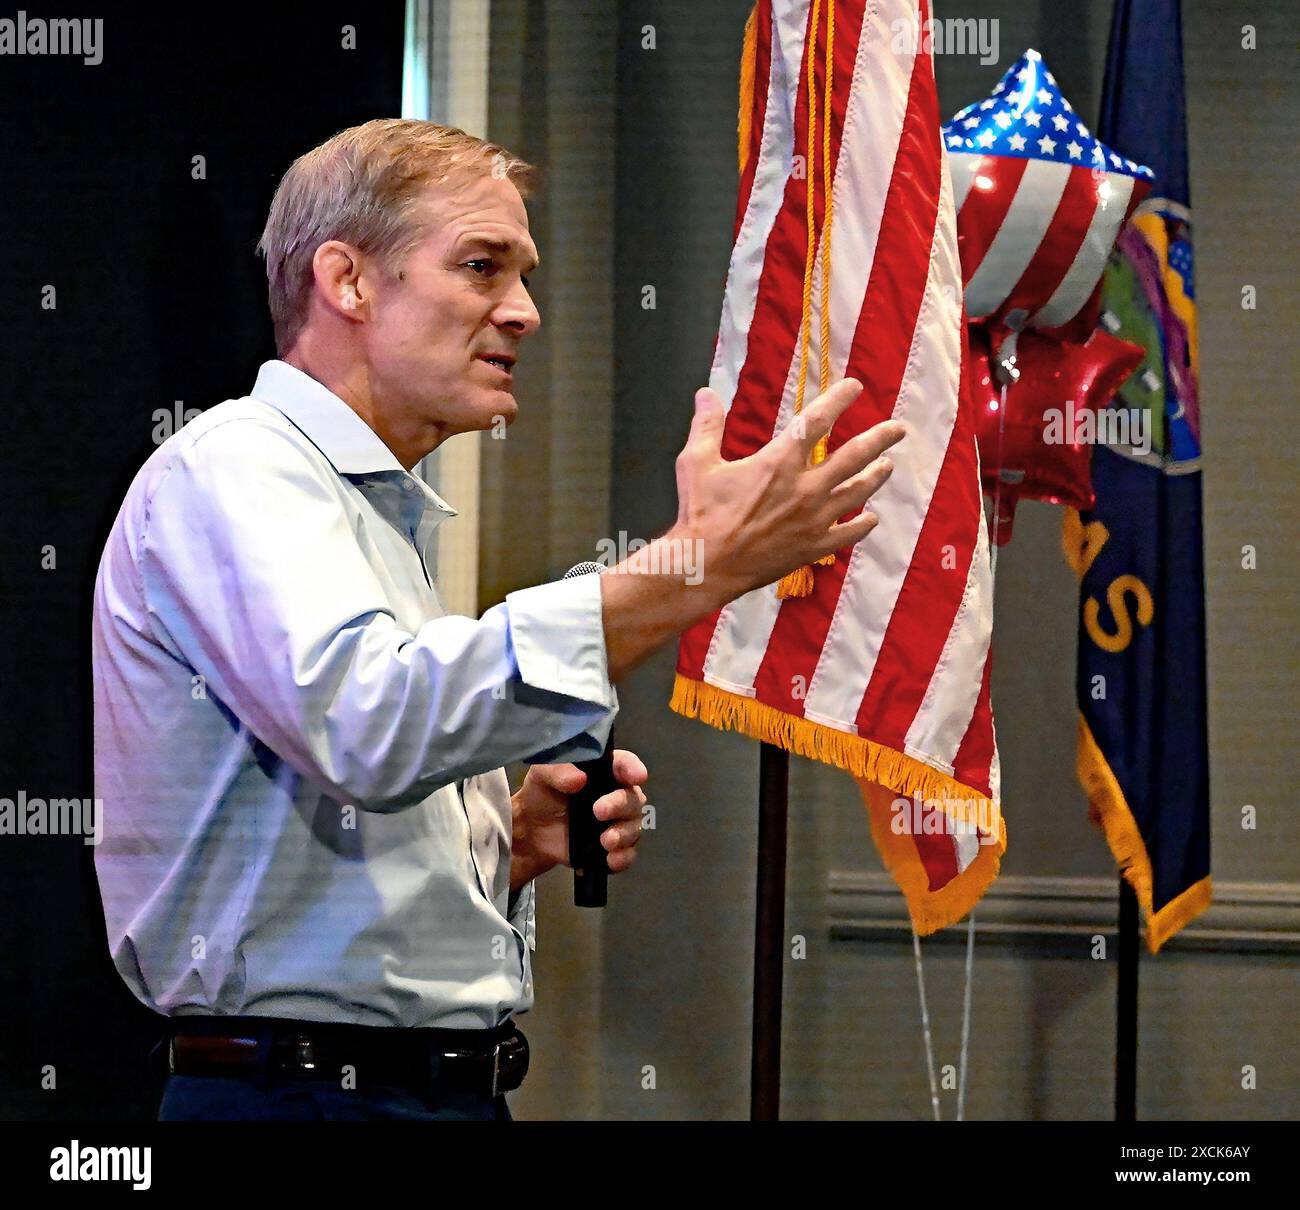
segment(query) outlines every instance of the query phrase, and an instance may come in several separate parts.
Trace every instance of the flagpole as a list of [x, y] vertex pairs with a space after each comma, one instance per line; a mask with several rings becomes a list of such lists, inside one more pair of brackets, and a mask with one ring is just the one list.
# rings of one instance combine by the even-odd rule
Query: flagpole
[[757, 903], [754, 962], [751, 1061], [751, 1121], [775, 1121], [779, 1119], [785, 912], [789, 753], [776, 745], [760, 743], [759, 831], [757, 871]]
[[1139, 914], [1136, 893], [1121, 874], [1119, 902], [1119, 934], [1115, 1079], [1115, 1122], [1136, 1122], [1139, 948]]

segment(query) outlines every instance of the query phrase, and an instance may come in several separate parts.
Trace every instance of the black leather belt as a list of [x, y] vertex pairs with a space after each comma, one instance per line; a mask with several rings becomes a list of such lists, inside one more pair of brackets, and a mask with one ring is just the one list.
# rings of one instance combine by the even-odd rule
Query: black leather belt
[[426, 1091], [440, 1087], [493, 1096], [519, 1088], [529, 1066], [528, 1040], [511, 1021], [492, 1030], [417, 1029], [324, 1023], [265, 1017], [213, 1017], [185, 1016], [170, 1019], [167, 1051], [168, 1071], [178, 1075], [275, 1077], [343, 1081], [351, 1077], [357, 1087], [386, 1084]]

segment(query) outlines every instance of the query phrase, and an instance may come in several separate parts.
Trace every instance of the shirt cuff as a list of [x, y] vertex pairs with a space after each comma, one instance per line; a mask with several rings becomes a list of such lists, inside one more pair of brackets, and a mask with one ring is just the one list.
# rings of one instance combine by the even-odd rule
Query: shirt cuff
[[593, 573], [511, 592], [506, 597], [514, 655], [522, 681], [532, 687], [616, 710], [617, 698], [609, 680], [604, 632], [602, 595], [598, 575]]
[[[558, 743], [524, 758], [526, 763], [554, 763], [594, 759], [604, 753], [619, 706], [618, 696], [608, 677], [602, 598], [598, 575], [594, 573], [511, 592], [506, 599], [514, 661], [520, 678], [515, 698], [578, 719], [581, 730]], [[573, 701], [586, 704], [587, 710], [573, 709]]]

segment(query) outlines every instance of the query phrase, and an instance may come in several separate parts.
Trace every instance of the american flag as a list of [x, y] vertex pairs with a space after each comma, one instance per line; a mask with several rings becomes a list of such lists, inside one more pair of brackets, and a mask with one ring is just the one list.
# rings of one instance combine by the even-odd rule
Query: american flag
[[1080, 313], [1093, 295], [1118, 235], [1151, 183], [1152, 170], [1120, 155], [1096, 138], [1070, 106], [1038, 52], [1031, 48], [1008, 70], [987, 98], [960, 111], [942, 130], [950, 164], [969, 317], [1012, 316], [1012, 327], [1059, 328]]
[[[747, 594], [688, 631], [681, 640], [672, 708], [838, 766], [857, 778], [881, 854], [906, 895], [917, 932], [929, 933], [964, 916], [996, 875], [1006, 838], [998, 806], [999, 772], [989, 688], [992, 593], [966, 359], [962, 290], [951, 185], [942, 144], [932, 56], [921, 31], [931, 15], [926, 0], [759, 0], [749, 22], [742, 70], [741, 175], [735, 234], [710, 385], [728, 406], [722, 450], [729, 460], [752, 454], [793, 420], [800, 365], [819, 366], [822, 316], [828, 317], [829, 380], [855, 376], [865, 389], [834, 426], [828, 450], [891, 415], [905, 422], [909, 434], [890, 452], [896, 470], [869, 506], [881, 516], [878, 529], [828, 566], [815, 566], [810, 596], [780, 596], [773, 584]], [[812, 289], [803, 308], [809, 222], [806, 173], [814, 174]], [[828, 232], [823, 152], [831, 165], [829, 291], [821, 287]], [[807, 70], [810, 55], [814, 72], [811, 148]], [[820, 122], [829, 78], [829, 125]]]

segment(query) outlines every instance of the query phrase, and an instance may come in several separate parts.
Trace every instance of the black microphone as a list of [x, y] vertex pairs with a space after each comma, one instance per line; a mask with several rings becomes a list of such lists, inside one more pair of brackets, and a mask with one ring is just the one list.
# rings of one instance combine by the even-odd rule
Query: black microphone
[[[583, 907], [604, 907], [607, 903], [607, 882], [608, 876], [607, 853], [600, 841], [601, 832], [609, 825], [595, 818], [593, 807], [597, 799], [619, 788], [613, 769], [614, 735], [612, 725], [605, 749], [601, 755], [590, 760], [575, 763], [586, 775], [586, 783], [569, 798], [568, 815], [569, 841], [569, 858], [574, 874], [574, 904]], [[598, 574], [607, 570], [604, 565], [589, 561], [575, 565], [561, 578], [566, 579], [588, 574]]]

